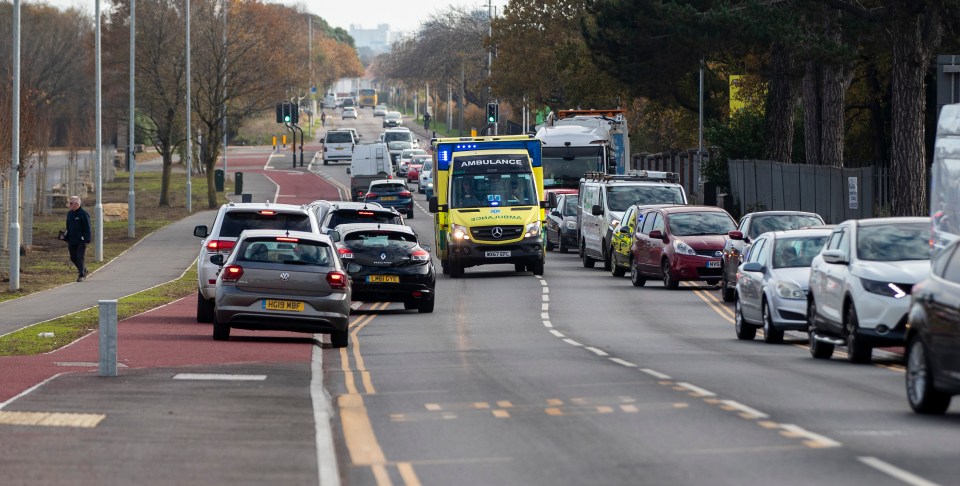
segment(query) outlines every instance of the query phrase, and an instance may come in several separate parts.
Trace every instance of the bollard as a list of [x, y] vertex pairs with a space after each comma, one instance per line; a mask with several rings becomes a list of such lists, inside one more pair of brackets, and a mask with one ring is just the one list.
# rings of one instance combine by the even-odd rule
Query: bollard
[[252, 203], [252, 194], [249, 193], [245, 193], [241, 195], [241, 202], [244, 203]]
[[236, 172], [235, 177], [235, 195], [241, 195], [243, 191], [243, 172]]
[[225, 174], [223, 169], [215, 169], [215, 175], [214, 179], [215, 183], [215, 190], [218, 192], [224, 192]]
[[98, 300], [99, 306], [98, 310], [99, 316], [99, 376], [117, 376], [117, 300]]

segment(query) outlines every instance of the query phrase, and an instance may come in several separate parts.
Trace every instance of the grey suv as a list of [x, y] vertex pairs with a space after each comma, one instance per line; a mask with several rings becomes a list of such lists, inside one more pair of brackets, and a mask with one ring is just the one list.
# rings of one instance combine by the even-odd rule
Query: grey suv
[[216, 291], [216, 282], [220, 266], [210, 261], [210, 256], [220, 254], [226, 258], [232, 251], [241, 232], [250, 229], [282, 229], [320, 234], [315, 212], [305, 207], [285, 204], [259, 203], [231, 203], [221, 206], [211, 229], [206, 225], [199, 225], [194, 228], [194, 235], [203, 239], [198, 259], [197, 322], [213, 322]]

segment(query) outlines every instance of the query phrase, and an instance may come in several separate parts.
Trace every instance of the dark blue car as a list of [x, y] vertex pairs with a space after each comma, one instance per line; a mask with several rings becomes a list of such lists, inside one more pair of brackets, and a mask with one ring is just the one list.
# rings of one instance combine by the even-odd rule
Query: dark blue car
[[375, 202], [384, 207], [390, 208], [394, 208], [399, 211], [406, 214], [408, 219], [414, 219], [414, 214], [413, 195], [403, 180], [395, 179], [374, 180], [370, 185], [364, 200], [366, 202]]

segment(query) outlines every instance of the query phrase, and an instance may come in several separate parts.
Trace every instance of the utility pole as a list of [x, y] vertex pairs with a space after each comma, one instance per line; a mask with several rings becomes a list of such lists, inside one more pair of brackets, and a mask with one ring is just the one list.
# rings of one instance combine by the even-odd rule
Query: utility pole
[[135, 203], [136, 199], [135, 188], [135, 153], [134, 149], [135, 137], [135, 45], [136, 35], [135, 22], [136, 0], [130, 0], [130, 45], [129, 60], [130, 64], [129, 71], [129, 124], [128, 131], [127, 156], [129, 176], [128, 205], [128, 237], [134, 238], [136, 230], [135, 217]]
[[95, 245], [95, 261], [99, 262], [103, 261], [103, 216], [102, 193], [102, 167], [103, 163], [102, 144], [102, 92], [101, 27], [100, 0], [96, 0], [95, 5], [95, 99], [96, 106], [95, 113], [95, 150], [96, 156], [95, 165], [95, 192], [96, 196], [95, 211], [96, 228]]
[[[491, 48], [488, 52], [488, 99], [492, 99], [492, 88], [489, 83], [492, 75], [492, 62], [493, 48], [491, 44]], [[492, 0], [488, 0], [488, 37], [492, 37], [492, 27], [493, 9]], [[493, 135], [498, 135], [498, 121], [493, 124]]]
[[191, 42], [190, 38], [191, 22], [191, 4], [190, 0], [186, 0], [186, 12], [185, 16], [186, 30], [186, 54], [185, 58], [186, 64], [186, 157], [186, 209], [188, 213], [192, 212], [192, 184], [191, 180], [192, 166], [192, 131], [191, 114], [192, 110], [191, 71]]
[[223, 93], [224, 93], [222, 118], [223, 144], [223, 165], [224, 177], [227, 175], [227, 115], [228, 111], [227, 102], [227, 49], [228, 45], [227, 40], [227, 25], [228, 1], [224, 0], [222, 8], [223, 10], [223, 48], [224, 69], [223, 76]]
[[21, 56], [20, 51], [20, 28], [21, 6], [20, 0], [14, 0], [12, 25], [13, 45], [12, 121], [11, 133], [12, 137], [11, 183], [11, 194], [9, 212], [9, 258], [10, 268], [9, 289], [12, 293], [19, 291], [20, 261], [19, 186], [20, 138], [20, 65]]

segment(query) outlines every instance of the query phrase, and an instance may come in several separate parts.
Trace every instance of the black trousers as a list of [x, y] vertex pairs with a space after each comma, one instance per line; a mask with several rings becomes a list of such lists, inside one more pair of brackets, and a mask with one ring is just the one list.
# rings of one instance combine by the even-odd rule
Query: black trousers
[[86, 244], [85, 242], [73, 243], [68, 243], [68, 248], [71, 262], [76, 266], [79, 276], [83, 276], [86, 272], [85, 263], [85, 254]]

